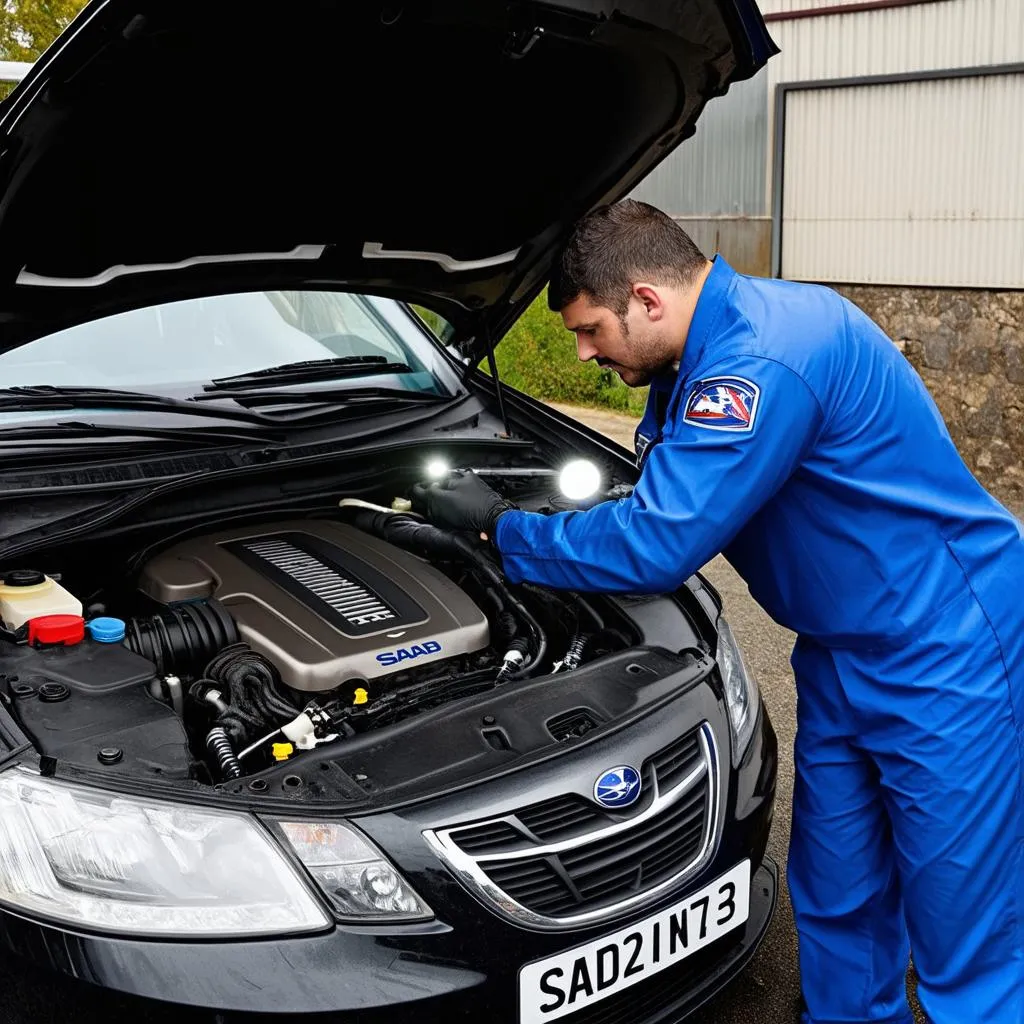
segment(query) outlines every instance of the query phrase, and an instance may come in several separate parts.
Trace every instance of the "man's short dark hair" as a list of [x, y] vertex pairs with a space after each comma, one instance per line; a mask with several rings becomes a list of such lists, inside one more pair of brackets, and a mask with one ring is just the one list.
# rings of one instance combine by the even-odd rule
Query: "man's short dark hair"
[[559, 311], [584, 293], [595, 304], [611, 309], [624, 323], [632, 287], [638, 280], [664, 285], [685, 286], [693, 282], [705, 264], [705, 257], [685, 231], [667, 215], [651, 205], [633, 200], [624, 201], [596, 208], [579, 221], [554, 263], [547, 304], [554, 311]]

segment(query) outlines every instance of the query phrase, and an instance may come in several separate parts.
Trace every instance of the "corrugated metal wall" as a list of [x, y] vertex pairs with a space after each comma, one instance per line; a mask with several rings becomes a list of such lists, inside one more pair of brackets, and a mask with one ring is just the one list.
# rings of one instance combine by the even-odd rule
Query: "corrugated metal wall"
[[769, 89], [778, 82], [907, 72], [911, 71], [1005, 63], [1021, 60], [1024, 53], [1024, 2], [1020, 0], [942, 0], [940, 2], [835, 15], [771, 22], [768, 29], [782, 51], [768, 62]]
[[769, 97], [769, 134], [774, 130], [774, 111], [771, 107], [776, 87], [780, 83], [1008, 63], [1024, 61], [1024, 0], [941, 0], [941, 2], [844, 14], [774, 22], [768, 26], [781, 51], [767, 65]]
[[767, 114], [767, 75], [763, 72], [753, 79], [735, 84], [726, 95], [710, 100], [699, 122], [694, 136], [653, 171], [633, 193], [635, 197], [650, 203], [675, 216], [757, 216], [766, 214]]
[[[847, 283], [926, 284], [968, 287], [1024, 287], [1024, 188], [1021, 184], [1023, 101], [1019, 76], [787, 92], [783, 181], [780, 271], [783, 276]], [[770, 29], [782, 52], [768, 63], [769, 131], [775, 145], [775, 95], [782, 84], [1024, 63], [1024, 0], [939, 0], [930, 3], [770, 22]], [[764, 7], [778, 10], [790, 0], [762, 0]], [[773, 188], [773, 169], [769, 167], [768, 188]]]
[[[775, 97], [780, 84], [899, 74], [1024, 62], [1024, 0], [936, 0], [899, 6], [771, 20], [768, 28], [781, 50], [754, 81], [735, 86], [728, 96], [710, 103], [694, 137], [652, 174], [634, 193], [679, 217], [707, 252], [720, 251], [750, 272], [771, 274], [769, 229], [773, 195]], [[901, 226], [899, 268], [884, 273], [894, 283], [909, 274], [917, 280], [949, 285], [965, 283], [968, 262], [974, 267], [971, 279], [997, 280], [1010, 273], [1012, 287], [1024, 287], [1024, 274], [980, 269], [996, 253], [1012, 268], [1018, 228], [1010, 214], [991, 214], [1000, 188], [1019, 196], [1024, 186], [1005, 178], [1004, 170], [1021, 155], [1010, 146], [1024, 117], [1013, 83], [948, 86], [976, 115], [968, 118], [975, 151], [984, 152], [1003, 169], [965, 168], [944, 175], [930, 163], [915, 186], [928, 194], [908, 196], [904, 186], [921, 153], [947, 152], [955, 138], [941, 117], [930, 123], [924, 120], [930, 99], [907, 99], [903, 106], [887, 102], [897, 93], [878, 93], [872, 101], [815, 93], [789, 92], [790, 116], [816, 119], [834, 151], [846, 153], [855, 138], [844, 118], [861, 116], [847, 105], [870, 107], [871, 129], [857, 130], [855, 151], [848, 152], [857, 167], [901, 166], [904, 184], [868, 174], [878, 195], [857, 186], [843, 164], [823, 172], [819, 161], [830, 162], [823, 145], [813, 153], [799, 140], [787, 142], [784, 203], [787, 243], [806, 247], [796, 254], [782, 246], [782, 273], [851, 282], [879, 279], [849, 265], [845, 276], [836, 264], [848, 242], [836, 236], [835, 225], [863, 221], [876, 233], [882, 221], [895, 230], [898, 208], [906, 221], [919, 214], [938, 231], [936, 215], [964, 221], [956, 237], [976, 255], [956, 268], [937, 264], [923, 223], [914, 224], [912, 245], [907, 224]], [[759, 0], [763, 12], [770, 15], [860, 3], [864, 0]], [[908, 126], [914, 130], [915, 153], [907, 152]], [[815, 270], [806, 263], [812, 250], [821, 265]], [[751, 194], [763, 182], [761, 198]]]
[[1024, 73], [1019, 74], [792, 92], [787, 98], [782, 229], [782, 277], [818, 281], [1000, 288], [1024, 287]]
[[864, 2], [864, 0], [759, 0], [758, 6], [763, 14], [769, 15], [787, 12], [793, 12], [835, 7]]
[[768, 159], [767, 117], [768, 113], [767, 74], [763, 72], [751, 80], [735, 84], [726, 95], [709, 101], [693, 137], [657, 167], [632, 194], [677, 217], [702, 251], [710, 255], [720, 252], [742, 273], [768, 274], [771, 266], [771, 224], [767, 201], [766, 182]]

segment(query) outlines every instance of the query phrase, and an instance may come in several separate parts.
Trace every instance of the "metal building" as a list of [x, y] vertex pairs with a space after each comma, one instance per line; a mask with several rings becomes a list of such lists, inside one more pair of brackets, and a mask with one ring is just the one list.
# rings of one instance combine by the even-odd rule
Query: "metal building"
[[[780, 51], [757, 78], [709, 106], [693, 140], [660, 167], [634, 192], [694, 226], [694, 238], [751, 272], [827, 282], [1024, 289], [1024, 0], [761, 0], [762, 9]], [[765, 183], [760, 197], [751, 196], [751, 181]]]
[[751, 80], [734, 85], [726, 95], [710, 101], [699, 123], [695, 135], [646, 177], [634, 195], [664, 210], [680, 221], [704, 252], [722, 251], [742, 272], [761, 273], [771, 259], [771, 224], [768, 203], [768, 80], [763, 72]]
[[17, 83], [23, 79], [32, 65], [28, 63], [8, 61], [0, 60], [0, 82], [5, 83]]

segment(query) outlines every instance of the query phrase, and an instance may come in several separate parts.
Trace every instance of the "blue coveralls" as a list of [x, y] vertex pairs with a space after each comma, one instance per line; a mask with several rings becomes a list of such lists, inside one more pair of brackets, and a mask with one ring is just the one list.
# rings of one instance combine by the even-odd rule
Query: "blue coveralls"
[[778, 622], [799, 634], [792, 659], [798, 690], [797, 774], [788, 876], [798, 928], [801, 972], [809, 1024], [911, 1021], [903, 985], [910, 947], [920, 977], [920, 1000], [933, 1024], [1022, 1024], [1024, 1011], [1024, 534], [1019, 523], [979, 485], [966, 467], [921, 379], [882, 331], [857, 308], [827, 288], [740, 276], [718, 257], [700, 295], [677, 375], [653, 383], [649, 408], [637, 436], [643, 472], [630, 498], [548, 516], [512, 511], [500, 517], [495, 538], [508, 578], [582, 591], [671, 592], [720, 550], [744, 578], [753, 596]]

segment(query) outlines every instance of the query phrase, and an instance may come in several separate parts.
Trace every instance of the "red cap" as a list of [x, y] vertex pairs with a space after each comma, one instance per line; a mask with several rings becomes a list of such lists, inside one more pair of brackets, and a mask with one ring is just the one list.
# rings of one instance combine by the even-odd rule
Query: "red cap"
[[79, 643], [84, 639], [85, 625], [83, 617], [69, 614], [53, 614], [38, 617], [28, 620], [28, 640], [29, 644], [52, 645], [71, 645]]

